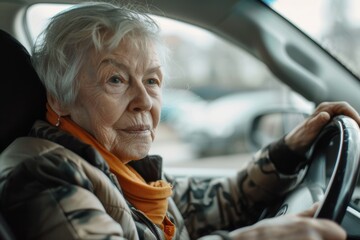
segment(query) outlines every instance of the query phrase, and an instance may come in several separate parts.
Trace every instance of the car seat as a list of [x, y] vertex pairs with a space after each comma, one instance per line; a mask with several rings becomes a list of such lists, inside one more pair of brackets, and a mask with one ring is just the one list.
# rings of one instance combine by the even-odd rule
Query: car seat
[[40, 81], [38, 76], [31, 64], [30, 56], [27, 51], [18, 41], [5, 31], [0, 30], [0, 89], [0, 153], [16, 138], [27, 135], [32, 125], [36, 119], [45, 119], [45, 110], [46, 96], [45, 89]]
[[[5, 31], [0, 30], [0, 92], [0, 153], [13, 141], [18, 137], [27, 135], [32, 125], [36, 119], [45, 119], [45, 114], [46, 92], [37, 74], [31, 64], [30, 56], [26, 49], [14, 38]], [[9, 240], [15, 239], [0, 211], [0, 239]]]

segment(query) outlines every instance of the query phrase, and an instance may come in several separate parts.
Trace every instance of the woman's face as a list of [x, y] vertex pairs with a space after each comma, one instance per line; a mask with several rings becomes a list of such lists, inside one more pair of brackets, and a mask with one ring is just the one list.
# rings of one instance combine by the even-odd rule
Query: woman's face
[[161, 90], [162, 80], [162, 73], [159, 58], [155, 47], [149, 47], [145, 53], [128, 43], [128, 40], [123, 40], [116, 49], [110, 52], [97, 54], [93, 53], [89, 56], [88, 62], [84, 64], [78, 77], [79, 85], [79, 93], [75, 104], [69, 109], [71, 119], [90, 133], [111, 152], [116, 155], [119, 159], [125, 163], [132, 160], [137, 160], [145, 157], [148, 153], [155, 136], [155, 130], [158, 125], [160, 117], [162, 94]]

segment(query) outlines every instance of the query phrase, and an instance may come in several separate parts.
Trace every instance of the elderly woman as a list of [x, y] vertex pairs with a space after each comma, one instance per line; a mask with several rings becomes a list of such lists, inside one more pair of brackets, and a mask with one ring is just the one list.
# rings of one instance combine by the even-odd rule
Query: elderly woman
[[[43, 43], [34, 48], [33, 63], [48, 93], [47, 122], [37, 121], [33, 127], [29, 137], [19, 138], [8, 147], [0, 158], [1, 165], [11, 161], [13, 166], [7, 178], [1, 179], [1, 206], [10, 225], [19, 239], [236, 239], [346, 239], [346, 234], [334, 221], [313, 219], [314, 208], [295, 216], [287, 216], [255, 223], [267, 203], [294, 187], [300, 170], [304, 164], [304, 152], [330, 118], [338, 114], [345, 114], [360, 122], [358, 113], [346, 103], [322, 103], [311, 117], [281, 140], [261, 150], [246, 170], [240, 170], [236, 177], [201, 180], [193, 178], [172, 179], [163, 175], [160, 156], [148, 156], [159, 123], [162, 100], [163, 72], [165, 52], [158, 34], [158, 28], [154, 21], [146, 15], [127, 8], [104, 3], [81, 4], [54, 17], [44, 33]], [[270, 173], [275, 173], [279, 177], [274, 179]], [[262, 168], [267, 168], [267, 174], [263, 173]]]

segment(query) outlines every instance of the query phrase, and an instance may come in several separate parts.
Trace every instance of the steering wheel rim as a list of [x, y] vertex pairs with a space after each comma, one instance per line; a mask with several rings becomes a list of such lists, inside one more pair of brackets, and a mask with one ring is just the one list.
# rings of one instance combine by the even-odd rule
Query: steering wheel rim
[[[352, 119], [346, 116], [341, 115], [333, 118], [321, 131], [310, 147], [306, 155], [309, 163], [307, 167], [299, 173], [304, 175], [301, 182], [298, 186], [283, 197], [280, 201], [265, 209], [259, 220], [270, 217], [279, 216], [287, 214], [295, 214], [308, 209], [316, 202], [321, 203], [313, 218], [324, 218], [333, 220], [340, 224], [343, 218], [352, 195], [355, 188], [360, 170], [360, 130], [358, 124]], [[334, 137], [338, 139], [336, 153], [330, 152], [331, 157], [335, 155], [333, 170], [330, 177], [328, 183], [326, 183], [326, 164], [328, 161], [325, 150], [333, 149]]]
[[309, 151], [309, 160], [311, 163], [309, 170], [311, 169], [312, 165], [322, 159], [315, 159], [318, 148], [323, 146], [332, 138], [338, 136], [340, 144], [336, 158], [334, 169], [329, 182], [327, 185], [323, 200], [321, 201], [318, 209], [314, 216], [316, 218], [323, 218], [330, 219], [340, 224], [345, 213], [356, 185], [359, 173], [360, 155], [360, 132], [358, 124], [352, 119], [346, 116], [340, 115], [332, 119], [331, 122], [324, 127], [312, 145]]

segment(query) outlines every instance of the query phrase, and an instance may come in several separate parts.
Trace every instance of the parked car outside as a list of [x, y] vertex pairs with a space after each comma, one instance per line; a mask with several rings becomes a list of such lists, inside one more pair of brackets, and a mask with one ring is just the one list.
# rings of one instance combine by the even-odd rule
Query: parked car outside
[[[249, 132], [254, 119], [261, 113], [277, 109], [290, 110], [294, 112], [309, 114], [314, 108], [312, 104], [300, 98], [296, 98], [295, 94], [289, 95], [289, 93], [283, 89], [272, 89], [270, 90], [248, 91], [241, 93], [233, 94], [229, 94], [209, 102], [201, 111], [194, 112], [190, 115], [180, 115], [174, 127], [176, 128], [183, 140], [189, 144], [198, 157], [202, 157], [224, 155], [244, 153], [250, 153], [256, 150], [252, 144]], [[288, 126], [288, 130], [292, 129], [298, 122], [294, 122], [291, 126]]]
[[172, 88], [164, 88], [163, 93], [163, 102], [161, 114], [161, 120], [163, 123], [167, 123], [172, 126], [177, 124], [178, 121], [185, 116], [191, 117], [192, 115], [202, 111], [207, 105], [207, 101], [202, 98], [189, 90]]

